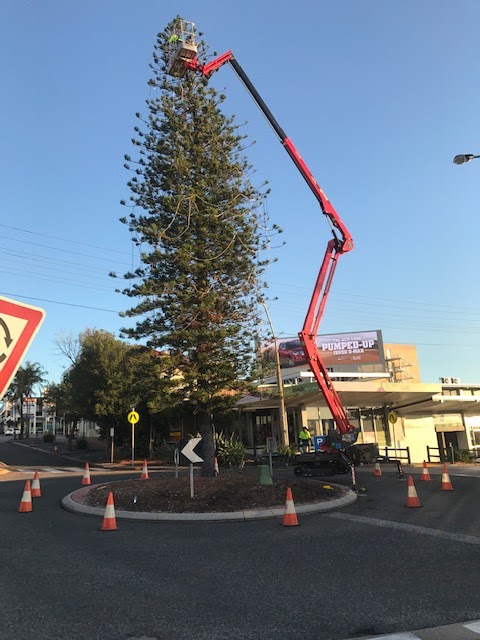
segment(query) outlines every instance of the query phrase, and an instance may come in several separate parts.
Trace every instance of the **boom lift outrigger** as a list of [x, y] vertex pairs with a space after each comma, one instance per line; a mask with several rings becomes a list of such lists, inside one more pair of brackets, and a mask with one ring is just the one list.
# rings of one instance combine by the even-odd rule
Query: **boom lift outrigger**
[[296, 475], [333, 475], [337, 473], [347, 473], [353, 469], [353, 452], [351, 448], [357, 438], [359, 430], [351, 424], [318, 351], [316, 339], [339, 256], [353, 250], [353, 240], [348, 230], [294, 146], [278, 123], [230, 50], [207, 63], [203, 64], [197, 58], [197, 46], [195, 40], [195, 24], [180, 20], [176, 24], [170, 40], [172, 47], [167, 70], [170, 75], [181, 78], [190, 70], [206, 78], [225, 64], [229, 63], [274, 130], [283, 146], [310, 188], [332, 226], [333, 238], [328, 242], [302, 329], [299, 336], [311, 370], [322, 392], [334, 420], [338, 432], [330, 434], [322, 451], [298, 456], [295, 471]]

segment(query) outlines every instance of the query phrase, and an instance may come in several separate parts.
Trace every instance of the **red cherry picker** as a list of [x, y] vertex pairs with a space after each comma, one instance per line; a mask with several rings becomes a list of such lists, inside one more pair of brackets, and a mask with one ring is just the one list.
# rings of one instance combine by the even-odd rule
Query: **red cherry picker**
[[359, 429], [351, 425], [347, 414], [318, 351], [316, 339], [339, 257], [353, 249], [353, 240], [347, 228], [320, 186], [317, 182], [291, 141], [280, 126], [231, 51], [225, 53], [206, 63], [202, 63], [197, 57], [197, 45], [195, 39], [195, 27], [193, 23], [180, 20], [176, 24], [170, 40], [170, 56], [167, 68], [169, 74], [176, 77], [184, 77], [190, 70], [206, 78], [227, 63], [231, 66], [277, 135], [280, 141], [317, 200], [323, 213], [330, 222], [333, 236], [328, 242], [302, 329], [299, 336], [311, 370], [321, 390], [337, 428], [327, 438], [322, 450], [314, 453], [299, 454], [295, 468], [296, 475], [331, 475], [351, 472], [355, 486], [353, 464], [355, 443]]

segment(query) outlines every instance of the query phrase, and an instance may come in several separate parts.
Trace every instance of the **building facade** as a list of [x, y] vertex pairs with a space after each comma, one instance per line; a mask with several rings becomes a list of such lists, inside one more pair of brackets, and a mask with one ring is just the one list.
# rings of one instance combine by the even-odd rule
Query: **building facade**
[[[13, 434], [20, 431], [21, 414], [23, 413], [26, 437], [33, 437], [42, 436], [46, 431], [50, 431], [54, 434], [66, 435], [73, 426], [62, 416], [56, 415], [54, 407], [46, 402], [43, 397], [25, 397], [23, 404], [22, 413], [18, 402], [3, 400], [0, 415], [0, 433]], [[75, 437], [93, 438], [98, 436], [99, 430], [94, 422], [80, 418], [75, 425]]]
[[[469, 454], [472, 458], [480, 448], [480, 384], [464, 384], [457, 378], [441, 378], [438, 383], [422, 383], [416, 348], [412, 345], [383, 343], [380, 330], [318, 337], [318, 348], [343, 406], [347, 411], [350, 423], [359, 429], [358, 444], [375, 443], [392, 457], [402, 451], [407, 451], [411, 463], [420, 463], [426, 460], [434, 461]], [[245, 445], [256, 452], [263, 450], [267, 437], [276, 437], [281, 444], [298, 445], [298, 434], [303, 425], [307, 425], [313, 435], [326, 435], [336, 428], [326, 402], [306, 363], [302, 361], [302, 352], [293, 339], [266, 346], [267, 360], [271, 362], [275, 346], [283, 359], [280, 372], [283, 393], [279, 393], [278, 376], [267, 376], [258, 386], [259, 396], [242, 398], [238, 405], [238, 430]], [[279, 417], [283, 405], [288, 426], [288, 443], [282, 436]]]

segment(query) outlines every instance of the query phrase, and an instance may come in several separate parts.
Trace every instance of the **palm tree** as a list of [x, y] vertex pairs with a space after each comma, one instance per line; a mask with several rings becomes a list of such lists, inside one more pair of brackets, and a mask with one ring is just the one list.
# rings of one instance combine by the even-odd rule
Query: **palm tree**
[[[23, 438], [25, 427], [25, 421], [23, 411], [24, 399], [32, 395], [35, 387], [42, 386], [47, 382], [45, 375], [48, 373], [43, 369], [39, 363], [26, 362], [25, 365], [19, 368], [6, 394], [9, 399], [19, 404], [21, 426], [19, 438]], [[15, 428], [13, 433], [16, 433]]]

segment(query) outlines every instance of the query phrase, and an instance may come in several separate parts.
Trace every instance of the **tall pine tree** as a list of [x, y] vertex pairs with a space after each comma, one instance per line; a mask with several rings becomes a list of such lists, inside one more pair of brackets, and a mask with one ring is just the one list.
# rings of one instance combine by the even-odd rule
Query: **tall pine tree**
[[[262, 285], [260, 277], [266, 263], [260, 258], [266, 237], [259, 220], [260, 204], [265, 194], [249, 180], [251, 168], [243, 153], [244, 136], [239, 133], [233, 117], [228, 117], [220, 110], [225, 97], [218, 94], [205, 79], [190, 71], [181, 80], [168, 75], [169, 36], [180, 18], [176, 17], [157, 37], [151, 67], [153, 75], [149, 82], [153, 96], [147, 100], [148, 116], [136, 114], [141, 124], [135, 128], [134, 144], [138, 153], [136, 159], [126, 155], [126, 165], [134, 174], [129, 182], [131, 213], [120, 221], [128, 225], [135, 243], [141, 247], [142, 266], [124, 277], [129, 279], [129, 286], [122, 292], [138, 300], [124, 315], [137, 318], [135, 327], [123, 329], [126, 336], [144, 341], [150, 348], [170, 351], [170, 376], [178, 381], [177, 398], [194, 406], [197, 427], [203, 439], [205, 463], [202, 467], [202, 475], [214, 475], [214, 415], [230, 402], [241, 381], [248, 377], [259, 326], [257, 314]], [[206, 54], [203, 41], [198, 43], [200, 60]]]

